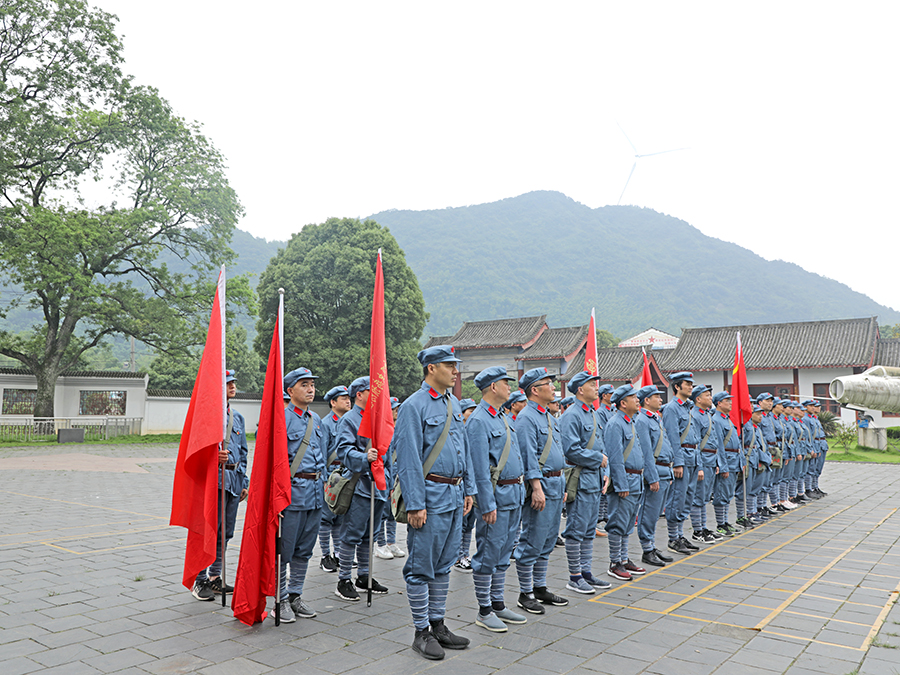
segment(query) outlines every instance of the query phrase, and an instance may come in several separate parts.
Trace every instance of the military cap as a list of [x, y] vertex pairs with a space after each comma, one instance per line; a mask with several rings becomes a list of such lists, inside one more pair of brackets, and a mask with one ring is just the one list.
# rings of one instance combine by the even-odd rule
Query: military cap
[[647, 385], [640, 388], [637, 393], [639, 401], [643, 404], [644, 401], [649, 397], [656, 394], [662, 394], [656, 385]]
[[763, 392], [758, 395], [755, 399], [757, 403], [759, 403], [764, 400], [770, 399], [774, 399], [774, 397], [771, 393], [767, 392]]
[[638, 390], [631, 384], [627, 384], [619, 387], [613, 392], [611, 399], [611, 403], [616, 403], [626, 397], [632, 395], [638, 395]]
[[365, 391], [370, 389], [370, 380], [369, 376], [364, 376], [356, 379], [350, 384], [349, 391], [349, 395], [353, 400], [359, 392]]
[[764, 412], [762, 408], [758, 405], [753, 404], [755, 405], [752, 406], [752, 413], [763, 412]]
[[498, 366], [494, 366], [484, 369], [475, 376], [474, 381], [475, 386], [480, 390], [485, 389], [495, 382], [502, 380], [514, 381], [516, 379], [509, 375], [504, 367]]
[[600, 396], [613, 393], [614, 389], [613, 385], [608, 384], [600, 385], [598, 392]]
[[401, 405], [401, 403], [397, 397], [391, 397], [390, 402], [391, 400], [391, 410], [395, 409]]
[[586, 371], [581, 371], [573, 376], [569, 381], [568, 388], [576, 394], [580, 388], [588, 382], [594, 380], [600, 380], [599, 375], [593, 375]]
[[342, 385], [334, 387], [327, 392], [324, 397], [325, 402], [330, 402], [338, 397], [343, 395], [350, 396], [349, 389], [345, 386]]
[[820, 404], [814, 399], [806, 399], [802, 404], [803, 407], [813, 406], [817, 406]]
[[517, 390], [512, 392], [510, 396], [505, 405], [510, 410], [512, 405], [518, 402], [525, 401], [526, 399], [525, 393], [521, 390]]
[[669, 376], [669, 380], [673, 383], [683, 381], [687, 381], [693, 383], [693, 373], [688, 371], [680, 371]]
[[311, 371], [307, 368], [303, 368], [301, 367], [290, 372], [282, 378], [285, 390], [293, 387], [296, 382], [302, 379], [318, 379], [318, 376], [313, 375]]
[[711, 388], [705, 385], [698, 385], [692, 389], [691, 398], [692, 400], [696, 401], [697, 397], [701, 394], [706, 392], [711, 391]]
[[567, 407], [573, 404], [575, 400], [575, 396], [566, 396], [560, 400], [560, 407]]
[[722, 401], [726, 399], [730, 399], [733, 397], [726, 391], [722, 391], [713, 395], [713, 403], [716, 407]]
[[437, 345], [422, 350], [418, 353], [417, 357], [423, 367], [431, 364], [435, 364], [445, 362], [460, 362], [461, 360], [456, 357], [454, 348], [449, 345]]
[[476, 402], [470, 398], [464, 398], [459, 401], [461, 409], [461, 413], [469, 409], [477, 406]]
[[283, 400], [286, 401], [290, 401], [291, 399], [290, 395], [286, 392], [288, 391], [283, 391]]
[[550, 374], [547, 368], [543, 367], [539, 368], [534, 368], [525, 372], [519, 381], [519, 386], [524, 389], [538, 381], [545, 378], [555, 379], [554, 375]]
[[226, 384], [236, 380], [236, 375], [235, 370], [225, 370], [225, 382]]

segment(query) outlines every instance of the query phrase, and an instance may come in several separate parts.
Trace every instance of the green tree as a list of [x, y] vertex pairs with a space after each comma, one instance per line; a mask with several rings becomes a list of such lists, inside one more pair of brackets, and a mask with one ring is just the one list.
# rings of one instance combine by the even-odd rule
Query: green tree
[[596, 332], [597, 345], [598, 349], [617, 346], [621, 340], [608, 331], [599, 328]]
[[[22, 334], [0, 330], [0, 354], [16, 359], [37, 376], [35, 416], [52, 416], [55, 379], [87, 352], [115, 334], [130, 335], [162, 351], [176, 350], [201, 342], [212, 299], [216, 268], [235, 257], [227, 245], [242, 207], [224, 175], [224, 160], [198, 128], [174, 114], [169, 104], [153, 88], [133, 87], [119, 69], [121, 44], [115, 34], [113, 16], [91, 8], [82, 0], [25, 0], [0, 6], [0, 256], [0, 285], [19, 289], [0, 311], [0, 319], [19, 308], [40, 311], [42, 319]], [[108, 204], [85, 208], [81, 190], [88, 177], [110, 184]], [[252, 294], [245, 279], [229, 280], [229, 299], [252, 306]], [[174, 273], [156, 259], [165, 250], [189, 262], [189, 272]]]
[[322, 224], [305, 226], [273, 258], [260, 278], [258, 289], [261, 311], [255, 345], [259, 356], [267, 358], [277, 308], [279, 287], [285, 288], [284, 352], [286, 370], [306, 366], [319, 376], [320, 394], [335, 385], [349, 384], [352, 379], [368, 374], [371, 312], [378, 249], [382, 248], [385, 283], [385, 332], [389, 382], [392, 395], [406, 397], [420, 385], [422, 370], [415, 356], [420, 349], [419, 339], [427, 319], [422, 296], [416, 277], [406, 263], [404, 253], [388, 230], [372, 220], [342, 219], [332, 218]]

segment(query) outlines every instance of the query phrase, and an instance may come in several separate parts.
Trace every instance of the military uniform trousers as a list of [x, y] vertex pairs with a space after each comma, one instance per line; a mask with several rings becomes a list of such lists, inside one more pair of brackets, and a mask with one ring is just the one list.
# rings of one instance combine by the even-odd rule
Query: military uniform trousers
[[566, 524], [563, 534], [564, 538], [579, 541], [591, 540], [595, 537], [597, 522], [597, 511], [599, 507], [601, 492], [597, 491], [588, 492], [579, 490], [574, 501], [567, 504], [567, 517]]
[[680, 523], [685, 521], [689, 515], [696, 489], [698, 468], [695, 464], [695, 466], [684, 466], [682, 478], [674, 478], [666, 506], [666, 518], [669, 523]]
[[[225, 529], [226, 549], [227, 551], [227, 543], [233, 538], [235, 527], [237, 511], [240, 500], [239, 496], [236, 496], [225, 490]], [[216, 541], [216, 560], [209, 566], [208, 570], [201, 570], [197, 577], [198, 582], [202, 581], [208, 578], [220, 576], [222, 563], [222, 514], [220, 508], [218, 516], [218, 525]], [[217, 504], [221, 506], [222, 493], [221, 488], [218, 493], [218, 499]]]
[[447, 575], [456, 561], [462, 529], [463, 508], [458, 508], [442, 513], [427, 512], [426, 522], [419, 530], [407, 525], [407, 536], [408, 556], [403, 568], [404, 577], [407, 583], [424, 584], [434, 581], [435, 575]]
[[713, 483], [713, 491], [712, 500], [714, 506], [728, 506], [735, 494], [735, 482], [738, 475], [736, 471], [729, 469], [727, 478], [724, 476], [724, 472], [715, 475]]
[[538, 559], [548, 559], [555, 545], [559, 530], [563, 500], [546, 498], [543, 511], [536, 511], [531, 505], [530, 495], [522, 509], [522, 529], [518, 545], [514, 554], [517, 564], [528, 567], [533, 566]]
[[[317, 538], [323, 508], [306, 510], [295, 510], [287, 509], [283, 511], [281, 545], [281, 597], [286, 597], [285, 592], [301, 595], [307, 567]], [[286, 566], [289, 562], [291, 566], [291, 575], [290, 582], [285, 590], [285, 578]]]
[[[618, 492], [611, 490], [608, 495], [609, 505], [609, 519], [605, 527], [608, 534], [625, 537], [633, 530], [637, 512], [642, 496], [642, 476], [637, 474], [627, 474], [627, 484], [628, 496], [623, 498], [619, 496]], [[621, 489], [622, 486], [615, 485], [615, 489]]]
[[[698, 465], [698, 476], [692, 506], [696, 508], [705, 508], [710, 501], [713, 493], [716, 473], [716, 455], [709, 453], [701, 453], [712, 460], [708, 460], [704, 457], [705, 462]], [[704, 476], [703, 480], [699, 480], [699, 470], [703, 471]]]
[[643, 551], [654, 550], [655, 546], [655, 534], [660, 515], [669, 495], [672, 484], [671, 470], [668, 470], [669, 475], [664, 477], [661, 468], [659, 480], [659, 490], [655, 493], [645, 486], [640, 502], [638, 514], [638, 535]]
[[[751, 469], [750, 474], [748, 477], [748, 490], [751, 500], [759, 496], [763, 490], [768, 472], [765, 468], [761, 469]], [[750, 479], [752, 475], [752, 482]]]
[[[347, 512], [344, 516], [340, 536], [341, 544], [353, 548], [361, 545], [367, 548], [369, 544], [370, 527], [369, 522], [371, 505], [369, 496], [354, 494]], [[380, 525], [385, 502], [375, 497], [374, 504], [374, 524]], [[360, 569], [360, 574], [368, 573], [367, 569]]]
[[491, 575], [509, 568], [510, 560], [517, 541], [520, 526], [522, 507], [505, 510], [497, 510], [497, 521], [492, 524], [486, 524], [482, 518], [477, 518], [475, 525], [476, 551], [472, 559], [472, 569], [474, 574]]

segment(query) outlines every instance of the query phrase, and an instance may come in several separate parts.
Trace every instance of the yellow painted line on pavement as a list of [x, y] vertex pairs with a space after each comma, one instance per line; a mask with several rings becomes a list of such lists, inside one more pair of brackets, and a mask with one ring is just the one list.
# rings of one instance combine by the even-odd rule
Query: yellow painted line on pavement
[[889, 597], [871, 628], [863, 644], [863, 649], [868, 649], [884, 622], [892, 606], [897, 602], [900, 595], [900, 582], [897, 586], [891, 593]]
[[11, 542], [4, 544], [0, 543], [0, 545], [5, 546], [13, 545], [16, 546], [28, 544], [42, 544], [66, 541], [80, 541], [127, 534], [165, 530], [169, 528], [169, 525], [156, 525], [151, 527], [139, 528], [135, 528], [124, 530], [115, 530], [107, 532], [91, 533], [86, 533], [82, 535], [72, 535], [43, 539], [39, 539]]
[[171, 539], [165, 540], [113, 547], [102, 549], [94, 549], [87, 551], [78, 552], [52, 543], [44, 543], [49, 547], [70, 553], [76, 555], [87, 555], [120, 550], [138, 547], [148, 546], [160, 544], [181, 543], [183, 539]]
[[37, 535], [49, 532], [59, 532], [76, 529], [86, 529], [102, 527], [107, 527], [126, 523], [130, 524], [150, 520], [155, 520], [158, 518], [153, 518], [133, 519], [118, 521], [112, 521], [104, 523], [88, 524], [67, 527], [55, 528], [47, 528], [49, 529], [0, 534], [0, 545], [2, 545], [3, 538], [22, 536]]
[[115, 508], [69, 501], [28, 494], [20, 493], [4, 490], [3, 492], [16, 496], [24, 497], [59, 503], [68, 505], [81, 506], [87, 508], [97, 509], [111, 511], [115, 512], [132, 514], [157, 519], [167, 520], [169, 516], [161, 516]]

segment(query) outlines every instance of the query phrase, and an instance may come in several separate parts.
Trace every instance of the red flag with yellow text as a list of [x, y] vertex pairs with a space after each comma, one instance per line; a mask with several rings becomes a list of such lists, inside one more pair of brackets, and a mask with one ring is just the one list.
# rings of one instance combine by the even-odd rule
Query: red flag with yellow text
[[733, 404], [730, 416], [732, 421], [740, 432], [744, 424], [750, 419], [752, 412], [752, 404], [750, 399], [740, 333], [737, 332], [735, 358], [732, 379], [731, 395]]
[[378, 450], [378, 458], [372, 463], [371, 468], [376, 487], [381, 491], [387, 488], [384, 470], [384, 458], [392, 438], [394, 427], [391, 405], [386, 358], [384, 303], [384, 281], [381, 251], [379, 248], [377, 261], [371, 325], [370, 354], [370, 393], [359, 428], [359, 436], [370, 439], [374, 448]]
[[[592, 310], [588, 331], [584, 369], [586, 371], [592, 375], [599, 375], [595, 319], [595, 312], [593, 307]], [[597, 410], [600, 404], [598, 399], [593, 402], [594, 409]]]

